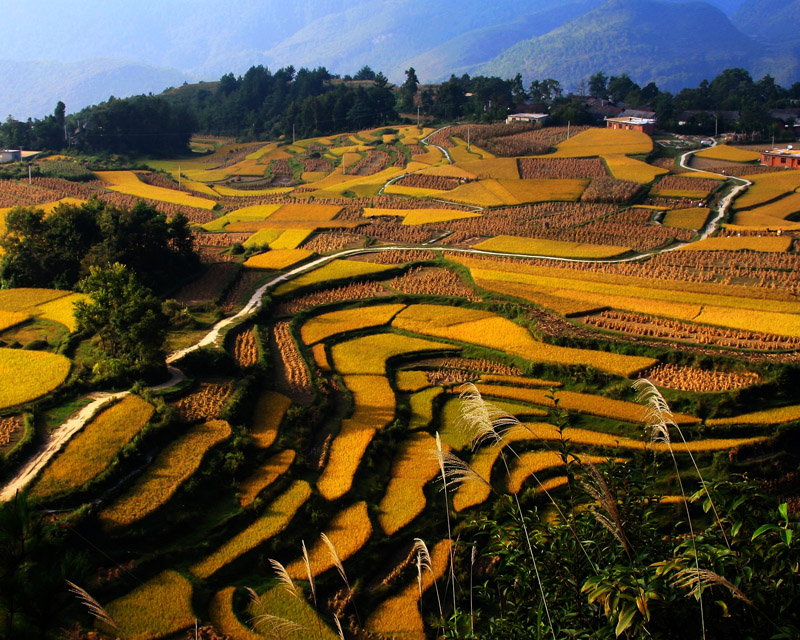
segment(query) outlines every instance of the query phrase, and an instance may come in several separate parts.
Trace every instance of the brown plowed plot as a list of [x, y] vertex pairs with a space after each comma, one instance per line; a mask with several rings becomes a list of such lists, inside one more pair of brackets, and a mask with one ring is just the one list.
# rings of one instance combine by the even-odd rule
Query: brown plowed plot
[[180, 399], [174, 404], [179, 416], [184, 420], [188, 422], [218, 418], [221, 410], [233, 390], [233, 380], [222, 383], [200, 383], [199, 389]]
[[686, 367], [669, 364], [660, 364], [641, 374], [657, 386], [686, 391], [701, 392], [716, 392], [742, 388], [757, 384], [760, 378], [755, 372], [729, 372], [701, 369], [694, 367]]
[[447, 269], [417, 267], [411, 269], [401, 276], [397, 276], [388, 282], [388, 286], [401, 292], [414, 295], [457, 296], [472, 301], [480, 301], [482, 298], [464, 284], [457, 274]]
[[23, 428], [23, 422], [20, 416], [10, 416], [12, 417], [0, 418], [0, 448], [7, 446], [12, 442], [12, 439], [17, 440]]
[[366, 157], [361, 159], [352, 169], [348, 170], [348, 173], [363, 176], [373, 175], [387, 168], [391, 163], [391, 156], [383, 150], [369, 150]]
[[609, 310], [580, 318], [581, 322], [606, 330], [615, 331], [636, 336], [657, 338], [706, 345], [718, 346], [739, 349], [762, 350], [792, 350], [800, 348], [800, 338], [749, 331], [743, 331], [662, 318], [648, 315], [614, 310]]
[[255, 365], [258, 359], [258, 347], [254, 330], [251, 326], [247, 330], [239, 332], [235, 337], [234, 344], [234, 356], [240, 367], [245, 368]]
[[229, 282], [239, 267], [231, 263], [215, 263], [208, 266], [205, 272], [197, 279], [187, 284], [176, 294], [175, 299], [180, 303], [188, 306], [197, 305], [212, 301], [218, 297], [223, 287]]
[[412, 156], [417, 155], [424, 155], [428, 151], [418, 144], [413, 144], [411, 145], [406, 145], [410, 152], [411, 152]]
[[577, 178], [593, 178], [606, 177], [608, 173], [605, 164], [598, 158], [518, 158], [519, 175], [522, 179]]
[[358, 257], [363, 261], [378, 264], [387, 264], [391, 265], [398, 264], [404, 264], [410, 262], [433, 260], [437, 257], [433, 251], [425, 250], [416, 250], [410, 249], [408, 250], [391, 251], [368, 254]]
[[363, 283], [351, 283], [347, 285], [314, 292], [282, 302], [275, 309], [276, 315], [292, 315], [300, 311], [312, 308], [322, 304], [351, 300], [368, 299], [385, 293], [385, 289], [377, 282], [365, 282]]
[[444, 176], [417, 174], [411, 174], [394, 183], [399, 186], [449, 191], [464, 183], [462, 179]]
[[347, 233], [323, 232], [316, 235], [310, 240], [302, 244], [300, 248], [322, 254], [333, 251], [337, 251], [362, 240], [364, 236]]
[[588, 203], [614, 203], [621, 204], [629, 201], [640, 191], [641, 185], [635, 182], [617, 179], [610, 177], [599, 177], [592, 180], [581, 196], [581, 201]]
[[243, 299], [253, 293], [259, 283], [263, 277], [263, 273], [256, 270], [243, 270], [240, 274], [234, 286], [229, 290], [220, 306], [225, 313], [229, 313], [236, 306], [243, 303]]
[[311, 383], [307, 366], [300, 353], [290, 331], [290, 323], [286, 321], [280, 321], [275, 324], [273, 336], [278, 353], [283, 364], [281, 372], [289, 391], [302, 397], [309, 398], [312, 393]]
[[466, 140], [468, 127], [471, 142], [499, 157], [507, 157], [546, 154], [564, 140], [590, 128], [586, 126], [558, 127], [539, 128], [528, 123], [501, 123], [490, 125], [463, 125], [446, 129], [447, 135], [456, 136]]

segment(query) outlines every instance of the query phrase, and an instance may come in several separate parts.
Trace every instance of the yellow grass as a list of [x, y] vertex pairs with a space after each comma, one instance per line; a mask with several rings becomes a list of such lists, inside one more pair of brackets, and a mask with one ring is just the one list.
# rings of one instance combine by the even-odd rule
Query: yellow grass
[[311, 495], [311, 488], [305, 481], [297, 480], [287, 490], [272, 502], [265, 514], [259, 518], [245, 529], [228, 540], [218, 549], [205, 559], [191, 566], [189, 571], [199, 578], [205, 579], [214, 574], [217, 570], [285, 530], [296, 513]]
[[610, 154], [602, 156], [607, 166], [613, 176], [618, 179], [632, 181], [644, 184], [652, 182], [658, 176], [669, 172], [667, 169], [652, 166], [623, 154]]
[[296, 457], [295, 451], [291, 449], [287, 449], [278, 453], [271, 457], [261, 466], [241, 482], [239, 489], [239, 501], [242, 507], [247, 507], [252, 504], [260, 492], [272, 484], [275, 480], [286, 472]]
[[[342, 563], [362, 548], [372, 534], [372, 526], [370, 521], [366, 502], [362, 501], [354, 504], [337, 514], [331, 521], [325, 533], [335, 550]], [[317, 540], [308, 551], [312, 575], [317, 576], [334, 567], [334, 561], [328, 547], [322, 540]], [[307, 575], [305, 564], [302, 557], [286, 565], [286, 571], [292, 579], [304, 579]]]
[[[301, 638], [312, 638], [316, 640], [339, 640], [339, 636], [331, 630], [329, 626], [321, 621], [317, 612], [309, 602], [309, 597], [298, 588], [298, 597], [292, 596], [283, 585], [279, 585], [260, 595], [261, 606], [255, 603], [251, 603], [247, 610], [250, 618], [254, 619], [257, 631], [272, 639], [291, 638], [297, 640]], [[292, 621], [304, 628], [296, 633], [286, 632], [282, 635], [270, 629], [269, 620], [260, 625], [258, 617], [265, 614]], [[232, 640], [240, 640], [236, 636]]]
[[[759, 226], [787, 228], [786, 218], [795, 213], [800, 212], [800, 193], [793, 193], [774, 201], [751, 210], [737, 212], [735, 216], [735, 222], [739, 224], [749, 225], [754, 219], [759, 219]], [[798, 223], [788, 223], [788, 225], [795, 225]]]
[[172, 636], [182, 630], [194, 626], [196, 616], [192, 608], [192, 584], [176, 571], [169, 570], [161, 573], [124, 596], [118, 598], [105, 606], [106, 611], [118, 626], [120, 631], [112, 633], [128, 640], [154, 640]]
[[335, 344], [331, 349], [334, 366], [337, 371], [342, 374], [361, 374], [384, 375], [386, 371], [386, 363], [390, 358], [400, 355], [430, 351], [450, 351], [460, 349], [452, 345], [391, 333], [374, 334]]
[[744, 209], [765, 203], [791, 193], [800, 188], [800, 171], [790, 170], [785, 171], [745, 176], [755, 184], [748, 187], [744, 194], [738, 197], [734, 202], [734, 208], [739, 209]]
[[244, 262], [244, 266], [251, 268], [278, 270], [283, 270], [300, 262], [313, 255], [313, 251], [301, 249], [275, 249], [253, 256]]
[[396, 376], [396, 385], [398, 390], [408, 392], [417, 392], [431, 385], [425, 371], [415, 370], [399, 370]]
[[277, 296], [284, 295], [306, 286], [323, 282], [330, 282], [378, 273], [394, 268], [392, 265], [384, 265], [365, 262], [342, 260], [334, 260], [321, 267], [281, 285], [273, 291], [273, 295]]
[[414, 520], [425, 508], [426, 500], [423, 490], [424, 486], [440, 472], [438, 462], [432, 454], [436, 449], [435, 438], [424, 432], [418, 432], [410, 435], [399, 448], [392, 465], [390, 480], [384, 496], [378, 506], [379, 513], [378, 520], [385, 533], [390, 536]]
[[676, 209], [667, 211], [663, 220], [663, 224], [670, 227], [683, 229], [698, 230], [704, 226], [710, 212], [709, 208], [703, 207], [692, 207], [694, 208]]
[[413, 156], [414, 163], [415, 162], [431, 165], [436, 165], [444, 160], [444, 156], [438, 148], [428, 145], [430, 146], [426, 146], [426, 153]]
[[713, 147], [699, 151], [693, 155], [699, 156], [698, 157], [731, 162], [740, 162], [744, 163], [760, 161], [761, 153], [755, 151], [724, 145], [718, 145]]
[[[507, 488], [511, 493], [519, 493], [524, 483], [533, 475], [547, 470], [565, 466], [559, 452], [549, 451], [534, 451], [522, 453], [510, 466], [510, 473], [506, 480]], [[578, 457], [582, 463], [602, 464], [610, 459], [605, 457], [580, 454]], [[533, 486], [539, 490], [538, 482]]]
[[231, 435], [231, 429], [228, 423], [222, 420], [213, 420], [192, 427], [184, 436], [164, 447], [144, 474], [140, 476], [129, 491], [116, 501], [101, 511], [98, 517], [105, 527], [114, 528], [129, 525], [156, 510], [173, 496], [182, 484], [191, 477], [198, 468], [208, 450]]
[[267, 219], [276, 211], [280, 208], [280, 205], [272, 204], [268, 205], [255, 205], [242, 208], [229, 213], [201, 226], [208, 231], [222, 231], [228, 224], [245, 221], [262, 221]]
[[407, 330], [423, 333], [420, 329], [430, 324], [444, 327], [487, 318], [493, 314], [483, 310], [464, 307], [452, 307], [440, 305], [416, 304], [408, 307], [402, 314], [403, 321]]
[[778, 424], [793, 421], [800, 419], [800, 405], [790, 405], [782, 407], [759, 411], [727, 418], [715, 418], [707, 419], [706, 422], [709, 426], [715, 426], [741, 424], [758, 425], [767, 425]]
[[128, 395], [115, 405], [103, 411], [89, 422], [75, 437], [70, 440], [63, 450], [46, 468], [33, 487], [32, 494], [37, 497], [47, 499], [78, 489], [107, 469], [123, 446], [132, 440], [149, 420], [154, 412], [153, 406], [135, 395]]
[[388, 324], [396, 314], [406, 307], [403, 303], [394, 305], [374, 305], [366, 308], [362, 307], [331, 312], [316, 316], [307, 321], [301, 328], [301, 336], [304, 344], [311, 345], [337, 334]]
[[764, 252], [786, 252], [791, 248], [793, 239], [789, 236], [767, 236], [763, 237], [751, 236], [734, 236], [730, 237], [712, 237], [687, 245], [679, 250], [728, 251], [746, 250]]
[[[477, 388], [482, 395], [522, 401], [551, 408], [555, 408], [554, 402], [547, 396], [554, 395], [558, 403], [559, 408], [637, 424], [643, 422], [646, 416], [646, 407], [641, 404], [608, 398], [594, 395], [561, 390], [556, 390], [554, 394], [549, 390], [543, 389], [482, 384], [477, 384]], [[677, 424], [682, 425], [698, 424], [701, 420], [689, 415], [677, 413], [673, 415]]]
[[[431, 166], [411, 161], [406, 167], [407, 173], [418, 173], [424, 175], [429, 175], [450, 177], [476, 179], [478, 175], [465, 169], [459, 165], [445, 165]], [[513, 179], [515, 175], [499, 176], [500, 177], [507, 177]], [[516, 163], [516, 159], [504, 159]], [[499, 177], [486, 175], [480, 177]], [[520, 176], [516, 175], [517, 179]]]
[[382, 376], [356, 376], [344, 376], [344, 384], [353, 393], [354, 407], [352, 415], [343, 421], [339, 432], [331, 445], [328, 461], [317, 482], [320, 494], [328, 500], [338, 499], [350, 490], [354, 476], [364, 452], [371, 441], [376, 431], [386, 426], [395, 418], [395, 397], [387, 379]]
[[587, 259], [605, 259], [619, 256], [630, 251], [630, 247], [607, 245], [594, 245], [585, 243], [529, 238], [514, 236], [500, 235], [474, 245], [474, 248], [489, 251], [512, 253], [518, 254]]
[[706, 306], [694, 320], [699, 323], [709, 324], [738, 329], [745, 331], [757, 331], [787, 336], [800, 336], [800, 316], [795, 313], [780, 313], [765, 311], [755, 311], [748, 309], [738, 309], [727, 307], [720, 307]]
[[473, 160], [459, 162], [458, 166], [477, 177], [483, 179], [491, 178], [498, 179], [515, 180], [520, 178], [519, 174], [517, 160], [516, 158], [491, 158], [493, 159]]
[[287, 410], [291, 404], [291, 400], [286, 396], [276, 391], [266, 391], [259, 397], [254, 410], [252, 425], [249, 433], [256, 447], [263, 449], [269, 448], [274, 442], [277, 437], [279, 427]]
[[792, 222], [771, 216], [762, 215], [758, 213], [758, 209], [750, 211], [735, 212], [734, 217], [736, 224], [724, 224], [723, 228], [734, 231], [757, 230], [769, 229], [796, 230], [800, 229], [800, 222]]
[[61, 355], [40, 351], [0, 348], [0, 410], [13, 406], [29, 402], [52, 391], [63, 383], [70, 371], [71, 365], [70, 361]]
[[0, 308], [0, 332], [24, 322], [30, 318], [28, 314], [16, 311], [5, 311]]
[[473, 274], [473, 279], [476, 285], [490, 291], [530, 301], [539, 306], [552, 310], [561, 315], [567, 316], [572, 315], [578, 315], [592, 312], [604, 307], [606, 305], [557, 296], [545, 292], [539, 288], [529, 285], [493, 279], [485, 279]]
[[79, 301], [84, 300], [89, 300], [87, 295], [80, 293], [75, 293], [58, 298], [57, 299], [37, 306], [37, 315], [45, 319], [57, 322], [67, 327], [70, 332], [74, 332], [78, 329], [74, 314], [74, 304]]
[[282, 187], [253, 190], [237, 189], [222, 185], [216, 185], [212, 188], [219, 196], [230, 197], [247, 197], [260, 196], [279, 195], [288, 193], [292, 191], [294, 187]]
[[556, 151], [552, 155], [543, 157], [588, 157], [620, 154], [629, 155], [647, 154], [651, 152], [653, 147], [652, 139], [644, 133], [635, 131], [595, 128], [584, 131], [559, 144]]
[[[407, 310], [399, 313], [392, 324], [398, 328], [438, 337], [447, 338], [490, 348], [535, 362], [543, 362], [565, 365], [585, 364], [622, 377], [629, 377], [654, 364], [655, 360], [648, 358], [622, 355], [605, 352], [554, 346], [539, 342], [533, 338], [528, 330], [504, 318], [488, 313], [483, 319], [456, 325], [445, 326], [433, 324], [423, 325], [406, 316]], [[452, 307], [436, 305], [426, 305], [430, 307], [437, 307], [440, 315], [446, 316]]]
[[433, 404], [436, 398], [443, 393], [443, 388], [439, 387], [429, 387], [412, 395], [409, 399], [411, 414], [409, 421], [409, 430], [416, 430], [428, 428], [433, 419]]
[[424, 571], [421, 586], [415, 579], [397, 594], [380, 603], [366, 622], [367, 630], [382, 638], [391, 638], [395, 640], [426, 640], [425, 628], [419, 608], [420, 588], [423, 593], [444, 575], [449, 563], [452, 541], [448, 539], [440, 542], [430, 551], [432, 571]]
[[154, 186], [143, 183], [133, 171], [99, 171], [94, 174], [111, 190], [143, 198], [157, 200], [174, 204], [183, 205], [204, 209], [212, 209], [216, 204], [215, 200], [193, 196], [181, 191]]

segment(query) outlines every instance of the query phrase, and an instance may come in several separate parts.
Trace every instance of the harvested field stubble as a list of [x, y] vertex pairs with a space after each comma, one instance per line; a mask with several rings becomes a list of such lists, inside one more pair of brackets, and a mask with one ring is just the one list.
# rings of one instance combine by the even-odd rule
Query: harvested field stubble
[[684, 367], [668, 364], [661, 364], [648, 371], [643, 373], [643, 377], [648, 379], [655, 385], [684, 391], [705, 392], [716, 392], [747, 387], [758, 383], [760, 379], [758, 374], [750, 372], [739, 373], [699, 369], [695, 367]]
[[219, 417], [222, 408], [232, 392], [233, 388], [233, 381], [221, 383], [201, 383], [198, 390], [178, 400], [175, 404], [175, 408], [182, 419], [188, 422], [199, 420], [205, 420]]
[[286, 378], [290, 388], [294, 393], [306, 394], [311, 392], [311, 381], [307, 366], [291, 334], [289, 321], [280, 321], [274, 325], [274, 337], [278, 351], [284, 364]]

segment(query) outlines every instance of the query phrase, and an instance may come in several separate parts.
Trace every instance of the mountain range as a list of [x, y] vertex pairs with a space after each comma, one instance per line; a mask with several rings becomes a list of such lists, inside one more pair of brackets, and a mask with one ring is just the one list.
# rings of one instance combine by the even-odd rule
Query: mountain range
[[250, 65], [324, 67], [336, 74], [353, 74], [366, 64], [400, 84], [407, 68], [414, 67], [421, 82], [437, 82], [464, 73], [512, 77], [520, 72], [526, 85], [533, 79], [553, 77], [570, 91], [598, 70], [612, 76], [627, 73], [641, 85], [653, 81], [662, 89], [676, 91], [714, 77], [724, 68], [742, 67], [758, 78], [768, 73], [786, 87], [800, 79], [800, 0], [711, 0], [707, 2], [668, 0], [443, 0], [431, 3], [420, 0], [307, 0], [288, 4], [280, 0], [237, 0], [235, 6], [213, 0], [69, 0], [3, 0], [3, 16], [12, 36], [0, 50], [0, 112], [17, 118], [38, 117], [51, 112], [59, 99], [65, 102], [70, 113], [113, 96], [155, 92], [186, 82], [217, 79], [224, 73], [242, 74]]

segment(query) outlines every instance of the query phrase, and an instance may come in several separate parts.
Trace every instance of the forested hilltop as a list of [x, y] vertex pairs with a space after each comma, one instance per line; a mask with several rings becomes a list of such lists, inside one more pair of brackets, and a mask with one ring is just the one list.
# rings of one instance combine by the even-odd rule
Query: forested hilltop
[[[0, 127], [0, 143], [3, 147], [58, 151], [73, 148], [83, 152], [167, 156], [186, 152], [192, 133], [229, 136], [249, 140], [300, 138], [374, 127], [419, 117], [429, 121], [467, 120], [481, 123], [505, 118], [512, 111], [547, 110], [556, 124], [589, 124], [593, 119], [592, 104], [598, 102], [654, 112], [660, 128], [674, 132], [701, 133], [729, 130], [773, 136], [782, 132], [768, 110], [789, 107], [800, 99], [800, 81], [785, 89], [769, 75], [755, 81], [745, 69], [727, 69], [710, 81], [674, 94], [661, 90], [652, 82], [642, 88], [626, 74], [611, 77], [600, 71], [590, 76], [576, 94], [566, 92], [557, 80], [547, 77], [524, 86], [521, 73], [510, 79], [464, 74], [437, 85], [421, 85], [413, 68], [406, 70], [406, 81], [399, 86], [390, 84], [385, 75], [366, 66], [353, 76], [336, 76], [323, 67], [312, 69], [287, 67], [272, 71], [262, 66], [253, 66], [242, 77], [227, 73], [218, 80], [168, 89], [161, 94], [109, 100], [68, 116], [61, 101], [51, 116], [22, 122], [9, 116]], [[685, 112], [694, 112], [687, 122]]]

